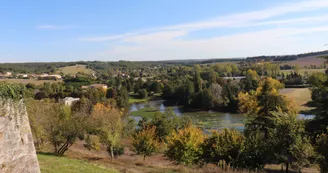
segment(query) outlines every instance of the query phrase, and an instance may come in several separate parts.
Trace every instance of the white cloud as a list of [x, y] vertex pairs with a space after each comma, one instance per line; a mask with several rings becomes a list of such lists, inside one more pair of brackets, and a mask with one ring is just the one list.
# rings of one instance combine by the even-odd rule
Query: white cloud
[[[88, 41], [107, 41], [118, 40], [124, 43], [132, 43], [132, 45], [119, 45], [112, 46], [98, 54], [100, 59], [105, 60], [119, 59], [130, 60], [146, 60], [204, 58], [239, 57], [267, 54], [287, 54], [301, 52], [314, 51], [324, 49], [324, 38], [327, 38], [328, 25], [325, 23], [328, 19], [328, 13], [318, 15], [314, 13], [312, 16], [304, 16], [301, 12], [328, 9], [328, 0], [308, 0], [293, 3], [283, 4], [283, 5], [262, 10], [224, 16], [219, 17], [209, 20], [181, 24], [177, 25], [146, 29], [124, 34], [101, 37], [82, 38], [79, 40]], [[189, 40], [185, 40], [182, 38], [195, 31], [200, 31], [205, 29], [222, 28], [227, 28], [254, 27], [256, 26], [265, 26], [272, 29], [263, 29], [258, 31], [238, 33], [214, 37]], [[288, 14], [302, 14], [295, 18], [288, 18]], [[305, 35], [317, 34], [321, 34], [320, 38]], [[274, 17], [282, 17], [282, 19], [278, 19], [273, 20]]]

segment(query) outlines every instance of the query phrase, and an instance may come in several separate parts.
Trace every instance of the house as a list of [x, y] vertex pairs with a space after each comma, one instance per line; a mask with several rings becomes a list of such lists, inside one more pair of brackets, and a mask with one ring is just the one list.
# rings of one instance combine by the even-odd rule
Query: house
[[28, 74], [16, 74], [16, 77], [19, 78], [28, 78], [29, 77]]
[[66, 97], [63, 99], [63, 103], [68, 106], [70, 106], [75, 102], [80, 100], [80, 98]]

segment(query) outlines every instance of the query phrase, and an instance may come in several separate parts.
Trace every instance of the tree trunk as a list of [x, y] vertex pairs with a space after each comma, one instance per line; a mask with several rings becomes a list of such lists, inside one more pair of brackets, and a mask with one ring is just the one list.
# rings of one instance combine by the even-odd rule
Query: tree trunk
[[111, 159], [115, 158], [114, 157], [113, 145], [110, 146], [110, 151]]
[[146, 158], [146, 155], [144, 155], [143, 160], [144, 162]]
[[288, 171], [289, 167], [289, 163], [286, 163], [286, 173], [288, 173], [289, 169]]

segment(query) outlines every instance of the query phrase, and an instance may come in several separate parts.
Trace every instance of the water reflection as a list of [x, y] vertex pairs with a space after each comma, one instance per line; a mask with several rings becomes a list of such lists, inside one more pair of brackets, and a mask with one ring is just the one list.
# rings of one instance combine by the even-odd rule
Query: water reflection
[[[246, 119], [245, 115], [237, 114], [226, 113], [211, 111], [206, 111], [188, 112], [184, 111], [181, 107], [174, 105], [165, 105], [164, 100], [154, 100], [144, 103], [135, 103], [130, 106], [130, 112], [138, 111], [139, 110], [148, 107], [154, 108], [163, 113], [167, 108], [171, 108], [177, 116], [186, 116], [190, 118], [196, 126], [201, 127], [206, 134], [213, 130], [217, 130], [225, 128], [235, 128], [236, 130], [243, 131], [245, 127], [244, 127]], [[309, 115], [299, 114], [298, 119], [313, 119], [314, 117], [313, 115]], [[138, 122], [142, 119], [138, 116], [134, 116], [135, 121]]]

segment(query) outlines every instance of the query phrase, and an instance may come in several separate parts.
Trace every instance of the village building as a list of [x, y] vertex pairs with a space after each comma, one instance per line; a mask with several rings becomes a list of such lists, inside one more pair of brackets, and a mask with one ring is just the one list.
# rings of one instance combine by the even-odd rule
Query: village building
[[80, 100], [80, 98], [66, 97], [63, 99], [63, 103], [68, 106], [70, 106], [75, 102]]

